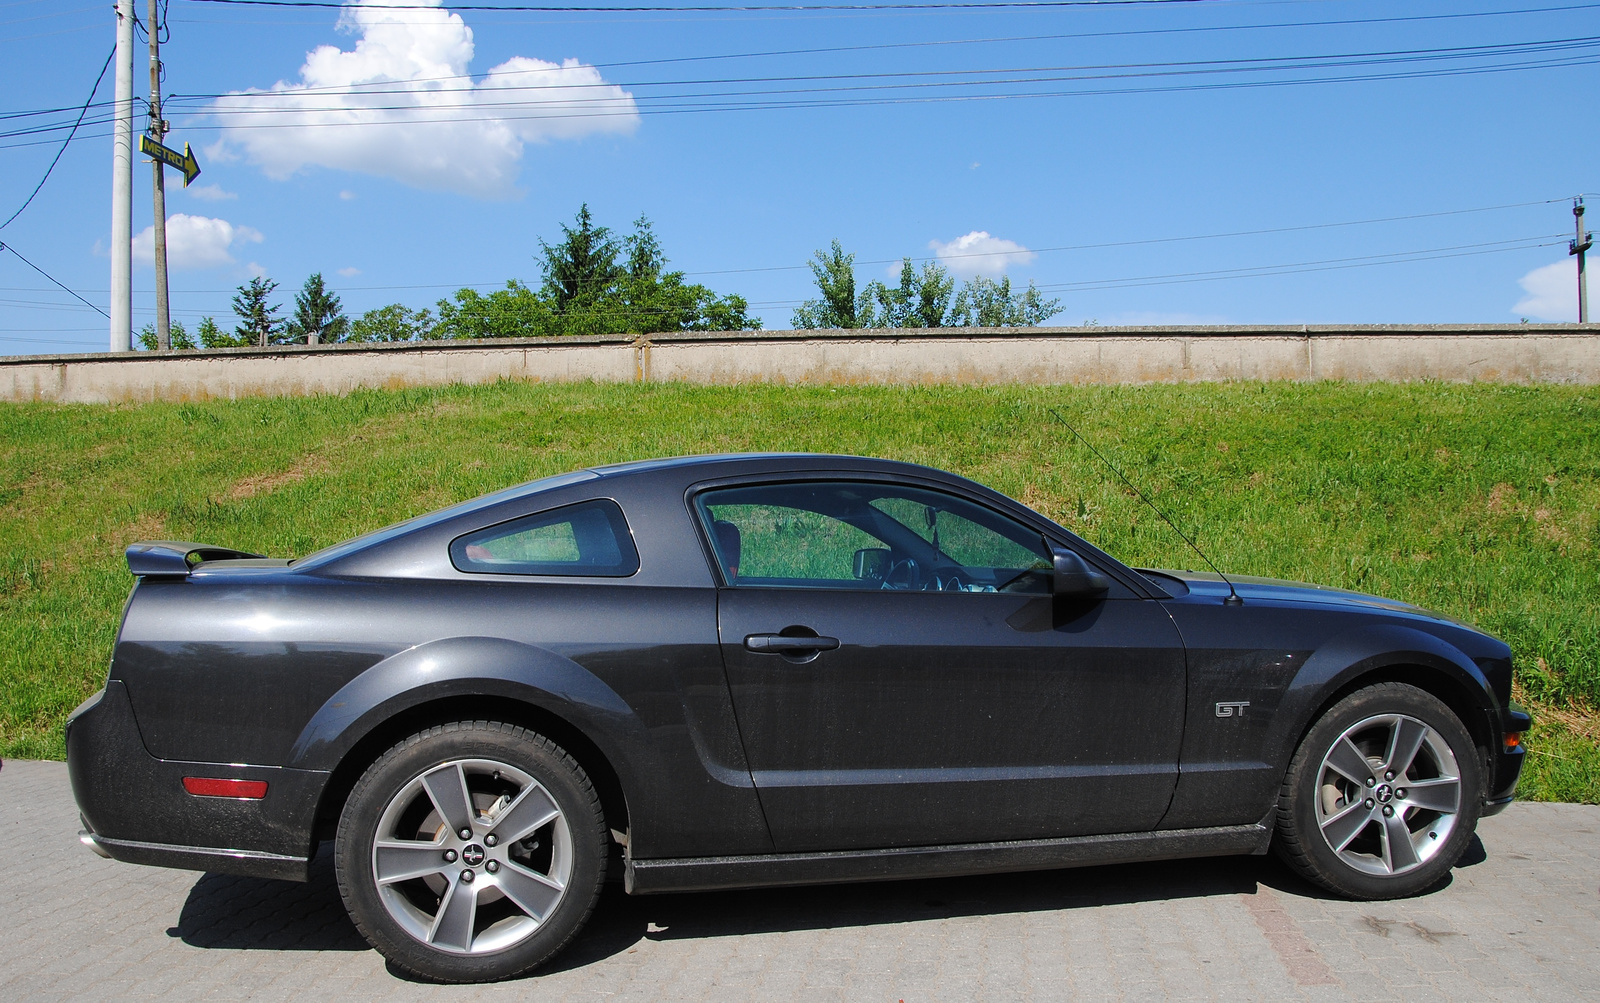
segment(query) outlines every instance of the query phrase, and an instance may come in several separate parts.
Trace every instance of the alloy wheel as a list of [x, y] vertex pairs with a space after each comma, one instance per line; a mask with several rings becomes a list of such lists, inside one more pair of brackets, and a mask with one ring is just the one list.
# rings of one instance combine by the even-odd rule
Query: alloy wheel
[[1421, 866], [1439, 852], [1456, 826], [1463, 796], [1459, 764], [1444, 737], [1422, 720], [1405, 714], [1390, 713], [1367, 717], [1343, 731], [1323, 757], [1317, 776], [1316, 822], [1324, 840], [1343, 862], [1361, 872], [1378, 876], [1399, 875]]
[[390, 799], [380, 818], [372, 848], [372, 868], [380, 899], [391, 918], [413, 938], [433, 948], [454, 954], [477, 955], [500, 951], [521, 943], [536, 932], [560, 905], [573, 871], [572, 837], [558, 804], [544, 786], [523, 770], [489, 759], [458, 759], [435, 766], [408, 782]]

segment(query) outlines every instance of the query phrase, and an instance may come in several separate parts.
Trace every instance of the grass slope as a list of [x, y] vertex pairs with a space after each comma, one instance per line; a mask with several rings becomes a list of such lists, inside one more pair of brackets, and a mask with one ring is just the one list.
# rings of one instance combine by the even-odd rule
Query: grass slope
[[102, 681], [129, 580], [120, 551], [137, 538], [193, 539], [283, 556], [301, 554], [369, 529], [531, 478], [592, 464], [663, 455], [755, 449], [851, 452], [922, 462], [958, 471], [1024, 500], [1131, 563], [1192, 568], [1196, 558], [1047, 414], [1054, 407], [1151, 492], [1225, 569], [1365, 590], [1419, 603], [1481, 625], [1514, 645], [1521, 692], [1537, 706], [1563, 707], [1533, 733], [1524, 795], [1600, 802], [1600, 733], [1587, 709], [1600, 704], [1600, 581], [1597, 577], [1598, 392], [1589, 388], [1438, 385], [1246, 384], [1129, 387], [823, 388], [499, 384], [326, 397], [128, 406], [0, 405], [0, 755], [60, 757], [62, 719]]

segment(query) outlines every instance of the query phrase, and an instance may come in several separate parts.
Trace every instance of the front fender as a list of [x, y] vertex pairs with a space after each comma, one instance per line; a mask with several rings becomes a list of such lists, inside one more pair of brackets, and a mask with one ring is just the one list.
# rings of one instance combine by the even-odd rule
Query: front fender
[[[1350, 682], [1373, 671], [1396, 667], [1417, 667], [1437, 673], [1468, 694], [1473, 705], [1485, 713], [1491, 713], [1496, 705], [1491, 685], [1472, 658], [1447, 641], [1431, 633], [1404, 624], [1365, 624], [1334, 635], [1313, 651], [1287, 687], [1269, 739], [1270, 761], [1286, 765], [1299, 741], [1329, 698]], [[1477, 732], [1481, 721], [1463, 721], [1470, 732]]]
[[629, 706], [617, 693], [579, 664], [547, 649], [499, 638], [468, 636], [435, 640], [404, 650], [368, 668], [335, 692], [316, 712], [299, 735], [287, 759], [295, 768], [332, 771], [355, 745], [385, 721], [406, 710], [438, 699], [461, 696], [498, 697], [533, 705], [558, 716], [591, 737], [620, 772], [632, 757], [614, 755], [617, 741], [644, 744], [647, 731]]

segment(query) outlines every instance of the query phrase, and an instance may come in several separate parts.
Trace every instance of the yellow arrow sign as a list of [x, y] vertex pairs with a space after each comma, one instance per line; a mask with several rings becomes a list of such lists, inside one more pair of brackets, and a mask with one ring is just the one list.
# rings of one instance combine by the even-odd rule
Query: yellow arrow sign
[[187, 142], [182, 154], [165, 146], [148, 135], [141, 135], [141, 152], [164, 164], [180, 171], [184, 176], [184, 188], [202, 172]]

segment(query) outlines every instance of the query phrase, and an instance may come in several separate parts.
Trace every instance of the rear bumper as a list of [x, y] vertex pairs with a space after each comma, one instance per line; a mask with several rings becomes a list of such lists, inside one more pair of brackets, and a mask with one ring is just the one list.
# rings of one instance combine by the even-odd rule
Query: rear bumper
[[[74, 794], [86, 828], [83, 839], [104, 855], [127, 862], [271, 878], [306, 880], [313, 848], [313, 826], [319, 798], [328, 778], [327, 773], [271, 767], [158, 760], [147, 752], [140, 737], [126, 688], [114, 679], [71, 714], [66, 727], [67, 761]], [[267, 795], [258, 800], [190, 795], [182, 784], [185, 776], [194, 776], [267, 781]]]

